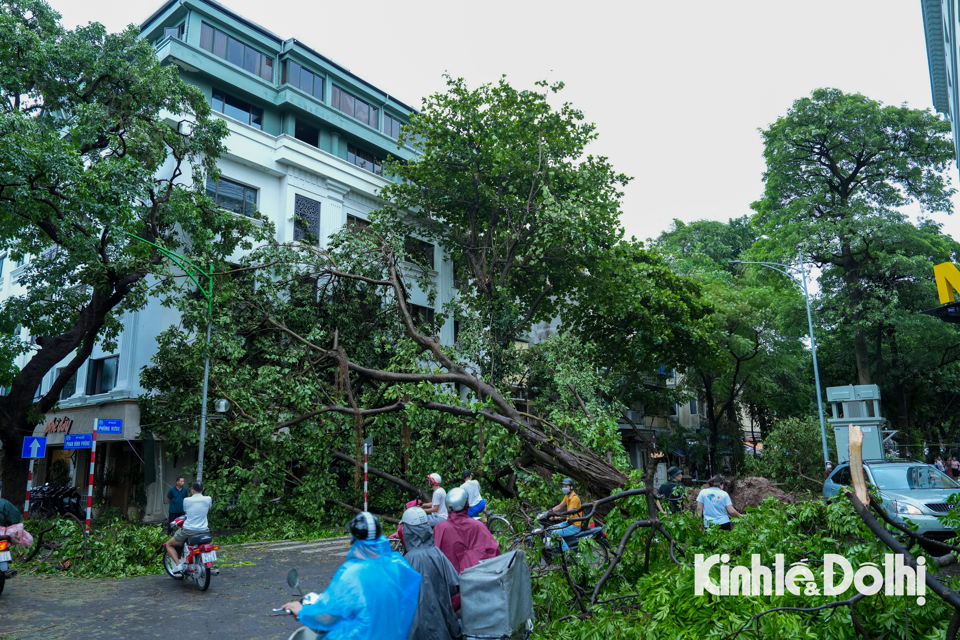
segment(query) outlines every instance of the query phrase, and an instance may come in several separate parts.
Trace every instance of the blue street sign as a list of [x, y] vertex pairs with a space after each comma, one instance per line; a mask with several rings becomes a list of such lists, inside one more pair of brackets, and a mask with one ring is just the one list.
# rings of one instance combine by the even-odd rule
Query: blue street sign
[[45, 437], [28, 437], [24, 439], [22, 453], [22, 458], [41, 458], [45, 457], [45, 453], [47, 438]]
[[122, 434], [123, 419], [97, 419], [97, 432], [100, 434]]
[[75, 449], [92, 448], [92, 434], [69, 434], [65, 436], [64, 449]]

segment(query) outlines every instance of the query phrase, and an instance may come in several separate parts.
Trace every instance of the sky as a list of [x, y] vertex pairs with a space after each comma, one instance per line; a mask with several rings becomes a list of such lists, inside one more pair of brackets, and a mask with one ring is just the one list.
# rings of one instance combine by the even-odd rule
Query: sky
[[[224, 5], [285, 39], [294, 37], [414, 108], [420, 107], [421, 98], [444, 89], [443, 73], [463, 78], [472, 86], [495, 81], [504, 74], [515, 88], [530, 88], [539, 79], [566, 83], [559, 97], [581, 109], [600, 135], [587, 152], [608, 157], [616, 170], [634, 178], [625, 191], [622, 222], [628, 234], [643, 239], [657, 236], [677, 218], [686, 222], [702, 219], [724, 220], [750, 214], [750, 203], [762, 197], [764, 164], [760, 131], [786, 113], [793, 101], [822, 86], [860, 93], [885, 103], [928, 109], [932, 104], [920, 2], [902, 0], [807, 0], [799, 4], [776, 0], [654, 2], [650, 0], [575, 2], [567, 0], [488, 0], [478, 3], [425, 0], [409, 3], [380, 0], [338, 3], [297, 0], [223, 0]], [[163, 3], [159, 0], [47, 0], [62, 16], [65, 27], [99, 21], [113, 32], [146, 19]], [[934, 215], [948, 233], [960, 239], [960, 197], [956, 197], [954, 216]], [[960, 176], [954, 165], [949, 172], [955, 187]]]

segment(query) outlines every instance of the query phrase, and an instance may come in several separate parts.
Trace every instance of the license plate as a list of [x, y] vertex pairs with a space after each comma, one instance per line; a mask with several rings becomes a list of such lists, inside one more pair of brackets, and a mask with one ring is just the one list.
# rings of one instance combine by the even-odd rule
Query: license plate
[[11, 560], [11, 553], [7, 551], [3, 551], [1, 552], [0, 553], [0, 562], [10, 562]]
[[217, 556], [215, 550], [210, 552], [201, 554], [203, 563], [212, 562], [217, 561]]

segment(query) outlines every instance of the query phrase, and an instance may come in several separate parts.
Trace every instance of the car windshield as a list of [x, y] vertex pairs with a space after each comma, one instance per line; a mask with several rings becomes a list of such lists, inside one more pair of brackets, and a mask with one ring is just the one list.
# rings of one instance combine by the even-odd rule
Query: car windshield
[[927, 465], [919, 465], [915, 466], [875, 467], [870, 468], [875, 484], [882, 489], [894, 490], [953, 489], [960, 488], [960, 484], [951, 479], [934, 467]]

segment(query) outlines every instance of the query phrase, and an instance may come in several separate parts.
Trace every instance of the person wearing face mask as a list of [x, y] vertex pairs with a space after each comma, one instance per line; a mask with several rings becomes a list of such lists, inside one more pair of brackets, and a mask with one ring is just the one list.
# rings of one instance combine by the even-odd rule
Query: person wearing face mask
[[550, 532], [552, 536], [560, 537], [562, 552], [568, 551], [568, 546], [564, 538], [580, 532], [584, 520], [573, 517], [582, 513], [582, 503], [580, 498], [574, 490], [572, 478], [563, 478], [561, 485], [561, 489], [564, 495], [563, 501], [548, 511], [548, 518], [553, 519], [559, 519], [551, 514], [560, 513], [571, 516], [566, 519], [566, 526], [554, 529]]

